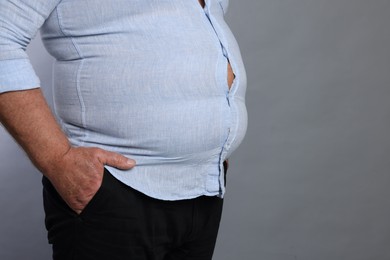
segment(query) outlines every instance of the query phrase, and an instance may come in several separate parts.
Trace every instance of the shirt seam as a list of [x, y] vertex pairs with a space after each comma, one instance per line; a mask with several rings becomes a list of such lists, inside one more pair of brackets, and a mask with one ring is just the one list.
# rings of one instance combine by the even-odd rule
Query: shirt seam
[[78, 67], [76, 74], [76, 86], [77, 96], [80, 104], [81, 116], [81, 123], [83, 127], [83, 131], [84, 137], [82, 140], [83, 144], [87, 134], [86, 131], [87, 124], [86, 121], [86, 108], [84, 100], [82, 94], [80, 82], [81, 71], [83, 67], [84, 63], [84, 58], [85, 58], [77, 44], [72, 36], [66, 34], [63, 25], [62, 19], [59, 10], [58, 12], [59, 6], [58, 4], [55, 10], [57, 15], [57, 20], [59, 28], [60, 31], [62, 35], [69, 38], [74, 48], [78, 55], [81, 60]]

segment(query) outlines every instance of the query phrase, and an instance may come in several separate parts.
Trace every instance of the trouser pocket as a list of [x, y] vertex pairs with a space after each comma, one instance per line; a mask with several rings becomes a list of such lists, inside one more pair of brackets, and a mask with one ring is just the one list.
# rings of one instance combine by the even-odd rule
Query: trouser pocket
[[48, 242], [52, 245], [53, 251], [53, 259], [58, 260], [63, 260], [67, 259], [72, 260], [74, 259], [74, 246], [77, 242], [75, 240], [75, 236], [77, 221], [77, 215], [65, 202], [60, 196], [47, 178], [43, 177], [42, 181], [43, 185], [43, 199], [45, 215], [45, 225], [48, 232], [47, 234]]
[[102, 198], [107, 174], [105, 169], [101, 186], [93, 197], [80, 214], [78, 214], [69, 207], [59, 194], [51, 183], [48, 178], [44, 177], [42, 178], [43, 190], [43, 199], [45, 215], [45, 226], [48, 232], [47, 235], [49, 244], [52, 244], [53, 250], [53, 259], [58, 260], [72, 260], [75, 256], [75, 248], [77, 248], [78, 238], [78, 230], [83, 218], [92, 213], [94, 209], [99, 207], [99, 202]]
[[43, 189], [44, 201], [44, 205], [45, 213], [54, 213], [55, 210], [74, 216], [82, 216], [88, 213], [90, 208], [94, 208], [102, 193], [104, 188], [105, 182], [107, 178], [107, 174], [109, 174], [105, 168], [104, 170], [102, 182], [100, 187], [95, 194], [88, 203], [80, 214], [78, 214], [71, 208], [68, 205], [62, 198], [51, 183], [48, 178], [44, 176], [42, 179]]

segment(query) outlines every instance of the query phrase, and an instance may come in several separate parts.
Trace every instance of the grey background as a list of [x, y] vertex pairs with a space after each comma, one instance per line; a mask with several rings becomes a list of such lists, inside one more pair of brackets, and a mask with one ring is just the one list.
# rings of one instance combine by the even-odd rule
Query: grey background
[[[293, 0], [268, 0], [232, 0], [227, 19], [240, 44], [248, 75], [247, 107], [249, 114], [249, 125], [247, 135], [241, 147], [231, 156], [224, 213], [214, 259], [219, 260], [350, 260], [390, 260], [390, 202], [389, 198], [390, 140], [390, 72], [390, 29], [390, 2], [386, 0]], [[43, 223], [40, 175], [31, 165], [25, 155], [0, 127], [0, 259], [50, 259], [50, 252]], [[49, 101], [51, 81], [51, 58], [45, 53], [38, 36], [31, 44], [28, 50]]]

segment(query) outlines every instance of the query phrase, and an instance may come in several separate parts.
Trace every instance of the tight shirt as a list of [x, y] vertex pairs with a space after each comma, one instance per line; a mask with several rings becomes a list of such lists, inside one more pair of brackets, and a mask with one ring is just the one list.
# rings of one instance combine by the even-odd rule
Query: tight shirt
[[[0, 0], [0, 92], [39, 88], [40, 82], [25, 52], [27, 45], [39, 30], [45, 48], [55, 59], [53, 66], [53, 86], [55, 114], [64, 132], [74, 146], [98, 147], [121, 154], [136, 161], [136, 166], [128, 171], [105, 166], [115, 178], [150, 197], [166, 200], [176, 200], [193, 198], [203, 195], [224, 197], [225, 189], [223, 163], [241, 143], [247, 130], [247, 113], [245, 104], [246, 74], [238, 44], [224, 19], [228, 6], [228, 0], [206, 0], [204, 8], [195, 0]], [[230, 89], [227, 82], [227, 67], [229, 61], [235, 77]]]

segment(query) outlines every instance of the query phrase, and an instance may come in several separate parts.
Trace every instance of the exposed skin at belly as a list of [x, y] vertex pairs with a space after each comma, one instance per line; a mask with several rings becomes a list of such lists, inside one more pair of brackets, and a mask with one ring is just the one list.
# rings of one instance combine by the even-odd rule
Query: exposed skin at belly
[[[234, 73], [233, 72], [232, 68], [229, 62], [228, 61], [227, 69], [227, 73], [228, 75], [227, 80], [229, 89], [230, 89], [235, 77]], [[204, 8], [205, 4], [205, 1], [203, 0], [198, 0], [200, 5]]]
[[229, 89], [230, 89], [234, 80], [235, 76], [232, 70], [230, 63], [228, 62], [227, 70], [228, 72], [228, 78], [227, 78]]

